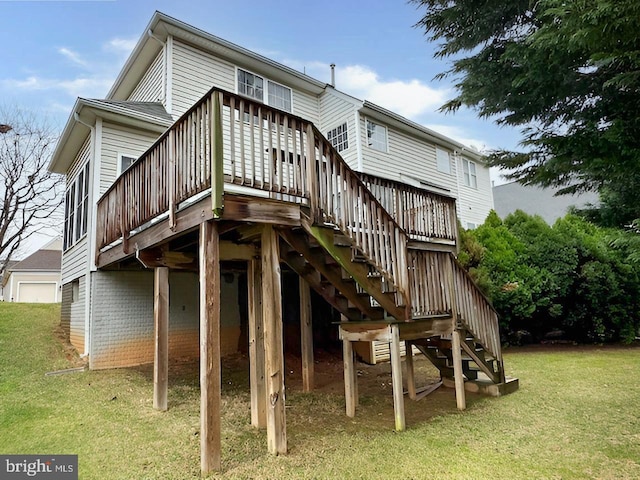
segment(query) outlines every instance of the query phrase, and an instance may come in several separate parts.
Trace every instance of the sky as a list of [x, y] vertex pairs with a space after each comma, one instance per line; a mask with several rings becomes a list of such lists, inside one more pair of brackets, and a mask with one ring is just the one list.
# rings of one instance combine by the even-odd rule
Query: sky
[[[103, 98], [156, 10], [326, 82], [330, 81], [330, 63], [336, 63], [336, 88], [354, 96], [371, 101], [441, 133], [480, 150], [499, 148], [516, 149], [520, 133], [515, 129], [497, 126], [489, 120], [480, 120], [473, 111], [465, 110], [452, 114], [439, 113], [438, 108], [455, 94], [453, 79], [434, 80], [435, 75], [448, 69], [447, 61], [432, 58], [436, 45], [430, 44], [423, 31], [414, 27], [424, 12], [403, 0], [325, 0], [321, 2], [281, 0], [208, 0], [0, 0], [0, 105], [30, 109], [46, 117], [57, 130], [62, 130], [77, 97]], [[498, 172], [491, 172], [496, 184], [503, 183]], [[0, 123], [9, 123], [7, 119], [0, 118]]]

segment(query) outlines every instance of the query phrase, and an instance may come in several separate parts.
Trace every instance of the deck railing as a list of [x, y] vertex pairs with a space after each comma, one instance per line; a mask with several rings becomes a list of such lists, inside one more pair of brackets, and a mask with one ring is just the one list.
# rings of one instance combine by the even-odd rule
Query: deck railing
[[[502, 360], [498, 318], [495, 309], [451, 253], [420, 250], [413, 250], [409, 251], [409, 276], [412, 292], [412, 310], [415, 317], [444, 314], [456, 311], [458, 319], [462, 321], [466, 329], [477, 338], [491, 355], [498, 360]], [[452, 298], [455, 298], [455, 307], [453, 309]]]
[[[397, 289], [407, 302], [409, 297], [407, 266], [407, 236], [401, 227], [344, 161], [328, 140], [307, 120], [218, 89], [212, 89], [171, 127], [128, 169], [119, 177], [98, 202], [98, 251], [120, 239], [126, 242], [131, 233], [156, 217], [168, 212], [171, 224], [175, 225], [175, 215], [181, 203], [212, 187], [211, 179], [223, 177], [224, 182], [267, 192], [272, 198], [309, 205], [311, 216], [316, 223], [333, 224], [352, 240], [354, 244]], [[222, 196], [222, 188], [215, 193], [216, 181], [213, 196]]]
[[458, 232], [457, 227], [456, 202], [453, 198], [399, 182], [363, 173], [357, 173], [368, 188], [405, 231], [412, 240], [427, 241], [437, 239], [456, 241]]

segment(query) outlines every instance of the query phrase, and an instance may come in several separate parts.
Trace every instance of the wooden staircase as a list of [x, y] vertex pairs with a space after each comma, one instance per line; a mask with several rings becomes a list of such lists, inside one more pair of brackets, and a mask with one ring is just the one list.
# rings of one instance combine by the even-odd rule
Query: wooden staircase
[[[488, 352], [484, 348], [472, 335], [467, 334], [462, 340], [461, 346], [464, 351], [462, 355], [462, 368], [465, 378], [472, 381], [477, 380], [482, 371], [494, 384], [504, 383], [505, 379], [502, 364]], [[452, 346], [451, 339], [443, 337], [432, 337], [424, 339], [415, 340], [411, 343], [431, 361], [440, 372], [441, 378], [454, 380], [454, 372]]]
[[[464, 395], [464, 384], [485, 375], [492, 384], [505, 383], [497, 313], [453, 256], [457, 234], [455, 199], [396, 182], [353, 172], [329, 141], [310, 121], [214, 87], [169, 128], [105, 193], [97, 205], [96, 264], [104, 266], [101, 256], [121, 248], [123, 255], [130, 255], [129, 236], [147, 228], [159, 217], [166, 214], [172, 233], [188, 217], [185, 205], [197, 198], [212, 197], [209, 219], [234, 222], [263, 223], [266, 211], [272, 213], [282, 207], [282, 218], [287, 220], [278, 230], [280, 237], [280, 257], [348, 320], [339, 326], [345, 354], [345, 366], [353, 361], [350, 342], [375, 339], [391, 343], [397, 429], [404, 427], [399, 341], [413, 342], [440, 370], [444, 379], [455, 378], [457, 398]], [[233, 208], [225, 207], [228, 186], [241, 191], [244, 199]], [[356, 380], [345, 372], [345, 385]], [[202, 221], [205, 211], [192, 213]], [[463, 398], [457, 407], [464, 408]], [[236, 121], [245, 117], [253, 121]]]

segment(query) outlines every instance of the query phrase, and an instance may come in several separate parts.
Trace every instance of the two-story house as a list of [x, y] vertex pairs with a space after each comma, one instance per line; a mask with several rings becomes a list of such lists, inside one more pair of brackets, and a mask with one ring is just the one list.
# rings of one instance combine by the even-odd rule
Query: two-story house
[[[67, 178], [62, 271], [62, 324], [67, 325], [72, 344], [88, 357], [91, 369], [156, 362], [158, 406], [166, 408], [166, 358], [200, 357], [202, 368], [215, 370], [212, 378], [204, 375], [203, 392], [216, 397], [216, 357], [235, 351], [248, 339], [252, 370], [252, 423], [269, 426], [269, 449], [276, 453], [286, 450], [282, 371], [282, 316], [280, 264], [300, 276], [300, 328], [305, 379], [311, 383], [313, 337], [307, 310], [310, 288], [343, 316], [339, 329], [346, 356], [353, 360], [353, 342], [376, 340], [386, 346], [397, 374], [401, 340], [425, 352], [441, 369], [443, 376], [456, 381], [458, 398], [475, 375], [467, 366], [472, 361], [496, 383], [504, 383], [496, 314], [455, 262], [457, 220], [465, 226], [482, 223], [493, 204], [488, 168], [478, 153], [457, 142], [365, 100], [360, 100], [288, 67], [160, 13], [155, 13], [105, 99], [77, 99], [49, 167]], [[354, 376], [346, 376], [348, 412], [355, 413]], [[464, 363], [460, 359], [461, 350], [489, 352]], [[401, 409], [401, 377], [395, 406]], [[455, 368], [441, 360], [449, 354]]]

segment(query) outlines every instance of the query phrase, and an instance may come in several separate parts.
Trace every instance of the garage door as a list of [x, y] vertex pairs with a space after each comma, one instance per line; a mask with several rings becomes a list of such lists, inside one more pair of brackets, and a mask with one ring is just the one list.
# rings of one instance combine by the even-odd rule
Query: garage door
[[41, 303], [52, 303], [56, 302], [56, 283], [36, 283], [20, 282], [18, 288], [18, 302]]

